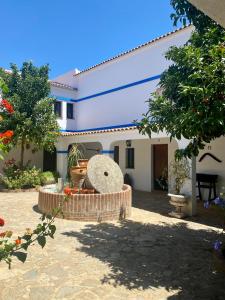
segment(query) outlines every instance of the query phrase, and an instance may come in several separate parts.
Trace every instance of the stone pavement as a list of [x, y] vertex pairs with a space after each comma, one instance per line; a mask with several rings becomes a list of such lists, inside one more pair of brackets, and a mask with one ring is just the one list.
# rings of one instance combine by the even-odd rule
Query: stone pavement
[[[50, 299], [115, 300], [126, 299], [131, 300], [190, 299], [219, 300], [225, 299], [225, 276], [214, 271], [211, 250], [213, 241], [218, 237], [218, 229], [188, 221], [173, 219], [158, 213], [135, 207], [132, 211], [132, 217], [122, 222], [98, 223], [84, 223], [59, 219], [56, 221], [57, 231], [54, 239], [48, 239], [46, 246], [43, 250], [37, 245], [30, 247], [27, 262], [23, 264], [15, 259], [12, 266], [12, 270], [8, 270], [4, 263], [0, 263], [0, 299], [9, 300], [31, 299], [35, 300]], [[5, 219], [7, 225], [3, 228], [22, 234], [25, 228], [35, 226], [40, 216], [35, 209], [38, 195], [35, 191], [28, 193], [0, 193], [0, 216]], [[135, 193], [135, 204], [142, 201], [141, 194]]]

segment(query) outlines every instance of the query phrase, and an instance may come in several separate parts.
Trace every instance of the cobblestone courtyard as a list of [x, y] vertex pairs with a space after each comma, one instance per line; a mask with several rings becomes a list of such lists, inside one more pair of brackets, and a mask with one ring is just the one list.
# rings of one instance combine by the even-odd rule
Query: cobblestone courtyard
[[[170, 218], [156, 212], [148, 211], [143, 204], [138, 208], [138, 202], [143, 200], [138, 198], [141, 194], [136, 193], [135, 206], [132, 210], [132, 217], [120, 223], [85, 223], [63, 220], [56, 220], [57, 231], [54, 240], [48, 239], [46, 247], [42, 250], [39, 246], [35, 245], [30, 248], [27, 262], [23, 264], [15, 260], [10, 271], [4, 263], [0, 263], [0, 299], [9, 300], [30, 299], [34, 300], [45, 299], [107, 300], [134, 299], [138, 300], [165, 299], [212, 299], [219, 300], [225, 299], [225, 276], [213, 272], [211, 245], [218, 235], [218, 229], [192, 222]], [[6, 222], [5, 230], [12, 230], [21, 235], [26, 227], [35, 227], [40, 216], [35, 207], [37, 203], [38, 194], [33, 192], [9, 194], [0, 193], [0, 216], [4, 218]], [[148, 198], [143, 201], [150, 201]]]

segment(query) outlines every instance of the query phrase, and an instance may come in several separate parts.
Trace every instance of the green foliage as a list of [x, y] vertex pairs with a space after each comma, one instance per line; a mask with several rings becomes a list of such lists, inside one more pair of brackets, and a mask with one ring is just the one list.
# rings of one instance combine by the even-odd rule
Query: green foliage
[[8, 175], [2, 177], [2, 183], [9, 189], [23, 189], [36, 187], [41, 185], [41, 171], [39, 170], [34, 167], [30, 168], [27, 168], [22, 170], [19, 168], [15, 169], [10, 176], [12, 169], [4, 172]]
[[186, 158], [181, 158], [183, 159], [177, 159], [171, 162], [169, 166], [169, 170], [170, 182], [172, 182], [174, 185], [174, 189], [176, 193], [176, 194], [180, 194], [181, 189], [183, 186], [187, 178], [188, 179], [190, 176], [190, 167], [188, 162]]
[[74, 143], [71, 148], [68, 155], [68, 169], [69, 169], [74, 166], [77, 166], [78, 164], [78, 160], [84, 158], [84, 150], [82, 145]]
[[0, 95], [2, 91], [2, 93], [7, 93], [9, 91], [7, 85], [6, 85], [4, 80], [0, 77]]
[[56, 231], [56, 226], [53, 224], [55, 219], [60, 212], [60, 208], [56, 208], [52, 215], [44, 215], [39, 219], [42, 221], [38, 224], [34, 230], [28, 228], [24, 234], [24, 235], [20, 236], [15, 240], [13, 237], [13, 232], [9, 231], [2, 232], [0, 238], [0, 261], [5, 261], [11, 269], [12, 258], [15, 257], [19, 260], [24, 263], [27, 258], [27, 251], [29, 246], [34, 244], [35, 240], [43, 249], [46, 244], [46, 238], [49, 237], [53, 238]]
[[13, 64], [11, 66], [12, 74], [6, 74], [4, 79], [8, 87], [8, 92], [5, 92], [4, 96], [8, 97], [14, 107], [15, 113], [9, 118], [4, 119], [0, 124], [0, 131], [2, 131], [10, 129], [14, 131], [13, 141], [14, 145], [21, 145], [21, 167], [23, 167], [24, 151], [25, 147], [33, 144], [35, 149], [41, 149], [43, 148], [50, 151], [54, 149], [54, 144], [57, 139], [59, 131], [59, 127], [53, 111], [54, 98], [49, 98], [50, 88], [48, 77], [49, 68], [48, 65], [42, 66], [40, 68], [36, 67], [30, 62], [24, 62], [20, 71], [17, 66]]
[[[179, 140], [183, 137], [191, 141], [184, 150], [177, 152], [177, 159], [183, 156], [190, 157], [193, 155], [197, 156], [200, 149], [204, 148], [205, 144], [221, 136], [225, 135], [225, 30], [218, 26], [213, 22], [209, 22], [205, 30], [195, 31], [187, 44], [181, 47], [172, 47], [166, 54], [166, 58], [172, 62], [171, 66], [162, 74], [160, 81], [160, 86], [162, 89], [162, 95], [154, 93], [148, 102], [149, 108], [140, 123], [139, 129], [141, 133], [151, 135], [152, 132], [157, 133], [164, 130], [171, 138], [175, 138]], [[180, 11], [177, 7], [178, 16], [184, 14], [189, 20], [199, 22], [199, 28], [205, 24], [201, 19], [197, 19], [194, 13], [190, 18], [190, 11], [186, 12], [184, 8]], [[175, 3], [187, 1], [171, 1]]]
[[14, 159], [12, 159], [5, 162], [5, 164], [4, 169], [3, 167], [4, 176], [1, 177], [1, 181], [4, 186], [9, 189], [23, 189], [36, 187], [42, 185], [51, 184], [57, 182], [58, 177], [59, 179], [59, 174], [56, 172], [49, 172], [51, 171], [41, 172], [40, 169], [35, 168], [37, 167], [31, 167], [28, 162], [28, 164], [21, 169], [19, 165], [16, 164]]
[[176, 12], [171, 14], [171, 18], [173, 21], [174, 26], [177, 26], [178, 22], [181, 22], [184, 26], [190, 23], [194, 25], [197, 31], [202, 32], [207, 31], [208, 28], [216, 24], [215, 23], [215, 22], [202, 12], [186, 0], [170, 0], [170, 2], [175, 11]]
[[42, 172], [41, 175], [41, 184], [44, 185], [56, 183], [58, 178], [59, 178], [59, 174], [57, 172], [45, 171], [47, 172]]

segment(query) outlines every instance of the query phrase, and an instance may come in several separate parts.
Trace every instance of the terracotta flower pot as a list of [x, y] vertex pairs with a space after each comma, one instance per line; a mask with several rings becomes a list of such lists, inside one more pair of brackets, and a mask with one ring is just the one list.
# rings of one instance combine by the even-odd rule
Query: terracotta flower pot
[[78, 165], [81, 167], [86, 167], [87, 169], [88, 159], [79, 159], [78, 161]]
[[70, 173], [71, 179], [73, 183], [75, 188], [81, 188], [87, 173], [87, 171], [86, 167], [75, 166], [75, 167], [70, 168]]
[[79, 189], [77, 188], [73, 188], [72, 190], [72, 194], [77, 194], [79, 191]]
[[94, 194], [95, 192], [95, 190], [93, 189], [88, 189], [88, 194]]

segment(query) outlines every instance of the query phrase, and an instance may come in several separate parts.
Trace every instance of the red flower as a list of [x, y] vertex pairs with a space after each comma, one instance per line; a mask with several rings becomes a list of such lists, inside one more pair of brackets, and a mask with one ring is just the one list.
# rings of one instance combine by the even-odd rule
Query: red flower
[[4, 98], [1, 102], [1, 106], [4, 107], [7, 111], [7, 112], [11, 114], [14, 113], [14, 110], [12, 105], [5, 99]]
[[0, 232], [0, 237], [5, 237], [6, 233], [7, 232], [2, 232], [1, 234]]
[[8, 144], [11, 140], [11, 139], [14, 134], [12, 130], [7, 130], [6, 132], [0, 133], [0, 139], [2, 139], [3, 144]]
[[0, 226], [4, 226], [5, 222], [1, 217], [0, 220]]
[[8, 166], [15, 165], [15, 161], [16, 162], [14, 158], [10, 159], [6, 161], [5, 161], [4, 165], [5, 163], [5, 166]]
[[21, 239], [19, 238], [15, 240], [16, 245], [20, 245], [21, 243]]
[[14, 134], [12, 130], [7, 130], [4, 134], [5, 137], [7, 138], [11, 138], [13, 135]]
[[70, 187], [65, 187], [64, 189], [64, 193], [69, 196], [72, 194], [72, 191]]

